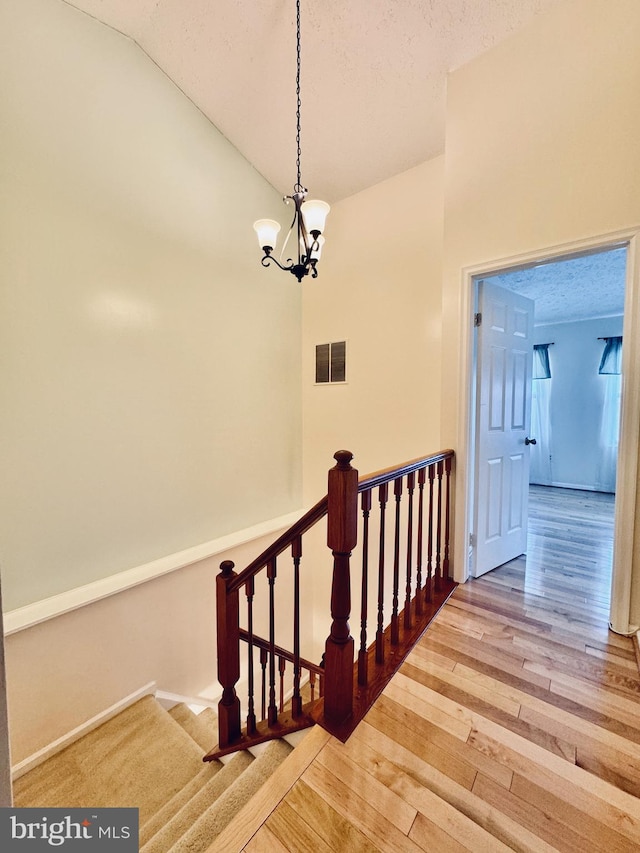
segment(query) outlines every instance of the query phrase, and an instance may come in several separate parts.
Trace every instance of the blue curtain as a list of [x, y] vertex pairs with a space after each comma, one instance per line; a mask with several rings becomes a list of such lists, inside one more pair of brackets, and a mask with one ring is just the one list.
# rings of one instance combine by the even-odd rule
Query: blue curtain
[[551, 383], [551, 370], [549, 354], [549, 344], [534, 345], [533, 359], [531, 411], [531, 435], [536, 438], [536, 445], [530, 445], [530, 482], [543, 485], [551, 485], [552, 481], [551, 458], [551, 432], [550, 409]]
[[612, 375], [621, 374], [622, 358], [622, 336], [616, 336], [614, 337], [604, 338], [605, 344], [599, 367], [599, 374], [604, 375]]
[[596, 476], [596, 489], [606, 492], [615, 492], [621, 398], [622, 336], [604, 338], [604, 348], [599, 367], [599, 372], [603, 386], [603, 405], [599, 441], [599, 455]]
[[551, 375], [549, 355], [548, 349], [551, 344], [540, 344], [538, 345], [534, 345], [533, 352], [533, 379], [550, 379]]

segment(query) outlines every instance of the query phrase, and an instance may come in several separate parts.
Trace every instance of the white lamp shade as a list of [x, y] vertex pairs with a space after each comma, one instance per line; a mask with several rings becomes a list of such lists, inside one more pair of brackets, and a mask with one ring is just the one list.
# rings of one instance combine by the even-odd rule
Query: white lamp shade
[[324, 231], [326, 218], [330, 210], [330, 206], [326, 202], [319, 200], [308, 200], [301, 205], [301, 209], [306, 227], [308, 232], [316, 231], [321, 233]]
[[276, 221], [268, 219], [262, 219], [256, 221], [253, 226], [257, 234], [260, 248], [263, 249], [267, 247], [274, 249], [277, 242], [277, 236], [281, 228], [280, 224]]

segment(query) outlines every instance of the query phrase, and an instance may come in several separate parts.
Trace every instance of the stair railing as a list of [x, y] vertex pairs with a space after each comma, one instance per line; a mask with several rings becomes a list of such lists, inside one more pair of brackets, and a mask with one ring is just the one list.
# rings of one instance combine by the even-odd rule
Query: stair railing
[[[223, 561], [217, 580], [217, 630], [218, 676], [223, 693], [218, 706], [218, 747], [205, 756], [205, 761], [318, 723], [345, 741], [455, 587], [450, 575], [451, 497], [453, 451], [446, 450], [358, 479], [350, 451], [338, 451], [328, 477], [328, 493], [238, 575], [231, 561]], [[301, 572], [303, 537], [327, 515], [327, 544], [332, 553], [331, 624], [321, 664], [301, 657]], [[352, 556], [359, 538], [361, 567], [358, 590], [360, 625], [358, 653], [350, 632]], [[287, 613], [281, 614], [276, 588], [282, 556], [290, 549]], [[260, 576], [266, 583], [266, 638], [256, 633], [256, 583]], [[377, 533], [377, 576], [371, 581], [371, 554], [374, 525]], [[394, 504], [392, 536], [388, 535], [387, 509], [391, 490]], [[291, 651], [278, 644], [284, 624], [291, 633]], [[242, 674], [246, 683], [245, 716], [237, 689]], [[374, 637], [370, 637], [369, 608], [375, 606]], [[240, 624], [240, 593], [245, 599], [243, 628]], [[371, 517], [375, 497], [379, 507], [375, 520]], [[303, 683], [307, 696], [303, 701]]]

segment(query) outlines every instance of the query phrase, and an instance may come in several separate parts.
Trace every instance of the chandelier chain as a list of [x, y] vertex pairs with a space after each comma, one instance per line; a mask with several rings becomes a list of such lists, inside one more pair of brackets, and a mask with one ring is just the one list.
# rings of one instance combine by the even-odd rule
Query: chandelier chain
[[297, 147], [297, 157], [296, 161], [297, 169], [297, 178], [296, 191], [300, 191], [301, 187], [301, 89], [300, 84], [301, 62], [301, 45], [300, 4], [300, 0], [296, 0], [296, 6], [297, 16], [296, 20], [297, 34], [297, 61], [296, 84], [297, 106], [296, 114], [297, 126], [297, 133], [296, 137]]

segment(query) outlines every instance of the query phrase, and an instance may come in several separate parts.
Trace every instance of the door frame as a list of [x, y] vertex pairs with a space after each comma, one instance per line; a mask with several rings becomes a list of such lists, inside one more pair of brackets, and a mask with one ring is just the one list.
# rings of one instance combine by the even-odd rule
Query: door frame
[[460, 411], [457, 447], [456, 527], [454, 553], [464, 558], [455, 560], [457, 581], [466, 581], [471, 576], [469, 571], [475, 478], [474, 464], [475, 440], [475, 329], [473, 320], [476, 309], [476, 278], [511, 271], [541, 262], [559, 260], [609, 249], [627, 247], [627, 257], [623, 327], [625, 343], [623, 350], [623, 380], [615, 507], [614, 538], [610, 623], [612, 630], [627, 635], [634, 634], [638, 627], [630, 624], [634, 540], [636, 532], [636, 514], [638, 475], [638, 449], [640, 433], [640, 227], [537, 250], [468, 267], [462, 270], [463, 284], [460, 306], [461, 333], [460, 346], [461, 362], [459, 395]]

